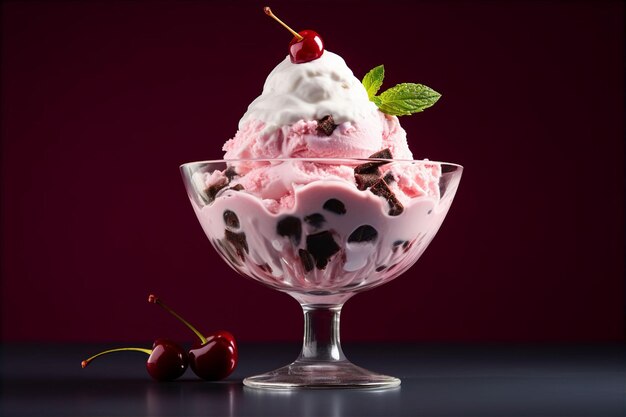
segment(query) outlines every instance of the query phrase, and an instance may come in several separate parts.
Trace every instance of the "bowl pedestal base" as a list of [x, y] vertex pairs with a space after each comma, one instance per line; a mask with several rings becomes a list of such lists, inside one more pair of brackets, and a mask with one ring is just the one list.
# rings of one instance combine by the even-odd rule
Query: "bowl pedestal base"
[[304, 318], [304, 338], [302, 351], [300, 355], [293, 363], [267, 373], [246, 378], [242, 382], [248, 387], [270, 389], [314, 388], [391, 388], [400, 385], [400, 379], [394, 377], [378, 374], [359, 367], [347, 360], [341, 348], [339, 336], [339, 329], [340, 315], [342, 305], [325, 305], [303, 304]]

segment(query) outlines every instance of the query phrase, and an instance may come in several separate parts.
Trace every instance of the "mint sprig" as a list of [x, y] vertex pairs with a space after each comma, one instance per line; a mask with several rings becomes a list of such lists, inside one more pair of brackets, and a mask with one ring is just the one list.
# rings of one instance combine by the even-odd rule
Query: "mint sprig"
[[441, 96], [441, 94], [426, 86], [421, 84], [409, 83], [401, 83], [385, 91], [379, 95], [376, 95], [382, 84], [384, 77], [384, 66], [380, 65], [369, 71], [361, 81], [368, 94], [369, 99], [376, 104], [380, 111], [390, 115], [399, 116], [408, 115], [419, 112], [435, 104]]

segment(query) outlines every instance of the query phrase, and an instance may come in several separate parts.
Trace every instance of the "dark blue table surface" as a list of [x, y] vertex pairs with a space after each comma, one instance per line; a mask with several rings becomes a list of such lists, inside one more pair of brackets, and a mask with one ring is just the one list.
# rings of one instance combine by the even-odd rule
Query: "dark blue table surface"
[[626, 416], [626, 360], [622, 345], [548, 346], [492, 345], [457, 345], [347, 344], [344, 349], [351, 360], [362, 367], [402, 378], [402, 387], [381, 391], [359, 390], [302, 390], [283, 392], [250, 389], [241, 385], [243, 377], [277, 368], [293, 360], [298, 353], [298, 344], [245, 344], [240, 347], [240, 365], [228, 380], [216, 383], [197, 380], [190, 370], [178, 381], [166, 383], [153, 382], [146, 374], [142, 354], [129, 352], [112, 356], [81, 369], [80, 360], [106, 346], [84, 345], [3, 345], [0, 351], [2, 363], [2, 386], [0, 401], [0, 416], [323, 416]]

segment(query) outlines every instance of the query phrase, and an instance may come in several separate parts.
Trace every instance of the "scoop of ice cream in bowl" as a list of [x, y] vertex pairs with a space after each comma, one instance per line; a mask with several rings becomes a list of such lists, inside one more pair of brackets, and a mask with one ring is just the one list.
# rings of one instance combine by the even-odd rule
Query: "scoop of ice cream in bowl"
[[192, 162], [180, 166], [188, 196], [205, 233], [221, 257], [237, 272], [262, 284], [291, 295], [302, 305], [305, 317], [305, 332], [302, 352], [294, 362], [280, 369], [244, 379], [244, 384], [253, 388], [336, 387], [388, 388], [400, 384], [400, 379], [371, 372], [350, 363], [340, 349], [339, 318], [342, 305], [353, 295], [385, 283], [399, 276], [414, 264], [432, 240], [447, 214], [458, 186], [463, 168], [457, 164], [414, 159], [406, 141], [406, 134], [395, 115], [380, 111], [386, 99], [375, 100], [376, 89], [356, 79], [341, 57], [325, 50], [318, 59], [304, 63], [292, 63], [288, 56], [270, 74], [259, 97], [250, 104], [234, 137], [224, 144], [224, 160]]
[[[293, 296], [301, 302], [313, 304], [342, 303], [355, 293], [383, 283], [401, 274], [417, 260], [435, 234], [447, 213], [459, 180], [461, 168], [456, 165], [425, 161], [407, 161], [348, 159], [268, 159], [249, 161], [210, 161], [186, 164], [183, 168], [187, 190], [200, 223], [213, 245], [227, 262], [240, 273]], [[360, 189], [356, 178], [362, 175], [371, 175], [371, 185], [363, 184]], [[357, 174], [364, 168], [379, 171], [374, 174]], [[250, 190], [265, 189], [266, 199]], [[241, 177], [253, 177], [244, 181]]]

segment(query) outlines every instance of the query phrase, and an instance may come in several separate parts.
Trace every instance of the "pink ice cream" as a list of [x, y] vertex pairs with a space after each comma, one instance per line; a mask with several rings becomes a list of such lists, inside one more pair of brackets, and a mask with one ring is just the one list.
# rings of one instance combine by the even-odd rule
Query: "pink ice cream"
[[400, 125], [397, 117], [386, 115], [376, 109], [371, 118], [358, 123], [345, 122], [336, 126], [332, 133], [328, 136], [318, 133], [318, 120], [300, 120], [291, 125], [287, 125], [277, 129], [268, 131], [266, 123], [258, 120], [246, 121], [233, 139], [228, 140], [222, 149], [226, 152], [224, 159], [273, 158], [367, 158], [372, 154], [388, 147], [396, 159], [412, 159], [412, 154], [407, 145], [406, 133]]
[[[397, 117], [384, 114], [370, 100], [361, 82], [355, 77], [342, 58], [326, 50], [319, 59], [302, 64], [293, 64], [287, 56], [268, 76], [261, 95], [252, 102], [239, 124], [239, 132], [224, 145], [225, 159], [264, 158], [366, 158], [382, 149], [389, 148], [396, 159], [413, 159], [407, 144], [406, 133], [400, 126]], [[329, 116], [336, 127], [323, 133], [319, 129], [320, 121]]]
[[[382, 113], [370, 99], [361, 83], [338, 55], [325, 51], [321, 58], [304, 64], [292, 64], [288, 56], [268, 76], [261, 95], [251, 103], [246, 113], [241, 120], [235, 137], [227, 141], [223, 148], [225, 152], [224, 158], [232, 160], [274, 158], [366, 158], [386, 148], [394, 159], [411, 160], [413, 156], [407, 144], [406, 133], [396, 117]], [[319, 180], [336, 180], [356, 184], [353, 170], [346, 167], [304, 163], [291, 166], [291, 172], [275, 169], [271, 166], [246, 163], [235, 163], [241, 176], [238, 180], [245, 190], [262, 198], [270, 211], [275, 212], [281, 207], [286, 208], [292, 207], [294, 191], [297, 187]], [[392, 186], [401, 202], [422, 194], [437, 196], [438, 190], [432, 183], [438, 172], [394, 172], [397, 179]]]
[[325, 50], [321, 58], [302, 64], [293, 64], [287, 56], [268, 76], [261, 95], [253, 101], [239, 123], [239, 130], [223, 147], [228, 167], [210, 171], [202, 169], [189, 173], [192, 203], [202, 226], [216, 248], [235, 269], [308, 302], [337, 302], [336, 296], [322, 295], [369, 288], [392, 278], [412, 264], [434, 236], [450, 205], [460, 174], [452, 181], [445, 179], [441, 163], [414, 160], [398, 118], [382, 113], [369, 98], [364, 87], [339, 56]]

